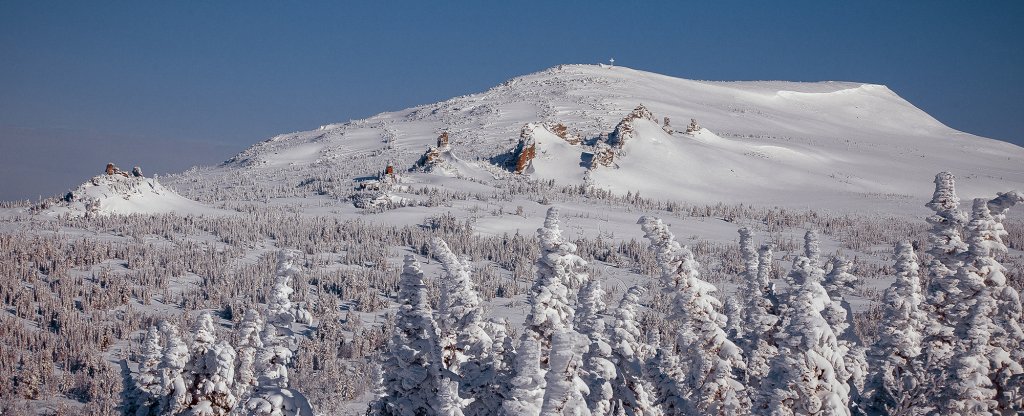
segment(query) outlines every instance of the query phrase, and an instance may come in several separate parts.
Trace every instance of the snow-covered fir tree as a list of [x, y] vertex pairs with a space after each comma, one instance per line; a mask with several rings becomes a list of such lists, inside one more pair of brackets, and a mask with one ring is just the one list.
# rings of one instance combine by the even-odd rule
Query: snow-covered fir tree
[[438, 395], [440, 388], [439, 372], [442, 367], [438, 345], [438, 328], [427, 298], [426, 287], [423, 282], [423, 274], [417, 261], [410, 255], [405, 255], [397, 299], [400, 303], [395, 319], [394, 332], [383, 355], [381, 388], [380, 395], [370, 404], [369, 415], [428, 415], [441, 414], [442, 410]]
[[570, 329], [565, 329], [554, 334], [552, 342], [549, 370], [546, 375], [546, 386], [541, 411], [541, 415], [564, 415], [587, 416], [591, 415], [587, 401], [590, 391], [582, 376], [583, 356], [588, 351], [587, 338]]
[[957, 269], [962, 265], [967, 246], [963, 239], [962, 228], [966, 221], [966, 215], [959, 209], [960, 201], [955, 189], [955, 178], [949, 171], [936, 174], [933, 198], [925, 205], [935, 213], [925, 219], [931, 226], [928, 238], [930, 244], [927, 253], [933, 256], [927, 267], [926, 303], [923, 307], [929, 316], [924, 328], [925, 337], [922, 343], [925, 372], [920, 375], [922, 379], [921, 388], [917, 394], [920, 400], [927, 400], [929, 396], [934, 396], [933, 388], [944, 384], [948, 377], [948, 365], [958, 343], [954, 333], [964, 311], [958, 309], [963, 301], [956, 274]]
[[175, 325], [167, 321], [162, 321], [159, 325], [161, 335], [165, 342], [161, 364], [161, 396], [158, 414], [177, 414], [187, 409], [190, 400], [184, 374], [185, 368], [188, 363], [189, 351], [187, 344], [182, 340]]
[[139, 366], [139, 373], [135, 381], [137, 390], [134, 405], [136, 409], [135, 416], [141, 416], [156, 415], [157, 408], [161, 394], [161, 374], [160, 365], [163, 355], [160, 332], [155, 325], [148, 330], [143, 342]]
[[993, 257], [998, 253], [1007, 251], [1001, 240], [1001, 227], [991, 213], [987, 200], [979, 198], [973, 201], [971, 219], [965, 228], [968, 238], [968, 249], [964, 262], [957, 270], [956, 278], [959, 283], [962, 302], [960, 309], [967, 308], [955, 331], [955, 336], [961, 341], [955, 350], [950, 371], [952, 382], [947, 387], [940, 404], [961, 413], [1011, 414], [1024, 408], [1020, 380], [1024, 375], [1020, 349], [1024, 342], [1024, 334], [1021, 330], [1021, 304], [1016, 291], [1006, 286], [1005, 268]]
[[577, 306], [575, 327], [587, 340], [589, 344], [587, 351], [583, 357], [583, 377], [588, 386], [589, 394], [587, 401], [591, 414], [605, 416], [610, 414], [613, 391], [612, 384], [616, 377], [615, 365], [611, 361], [611, 348], [607, 334], [607, 329], [603, 316], [606, 312], [606, 306], [603, 298], [605, 293], [599, 279], [592, 279], [584, 285], [580, 292]]
[[741, 330], [738, 344], [742, 347], [746, 366], [746, 384], [755, 390], [769, 370], [769, 362], [778, 352], [772, 336], [773, 330], [780, 322], [776, 312], [774, 285], [770, 280], [770, 271], [772, 260], [772, 250], [770, 245], [762, 246], [759, 251], [755, 252], [752, 239], [752, 233], [746, 228], [741, 228], [739, 232], [740, 236], [740, 251], [744, 266], [739, 294], [740, 298], [744, 300], [739, 319]]
[[867, 354], [870, 372], [862, 398], [862, 408], [870, 414], [908, 414], [911, 408], [924, 404], [911, 402], [911, 394], [917, 387], [918, 380], [915, 373], [920, 371], [919, 357], [921, 350], [923, 325], [926, 318], [921, 308], [923, 301], [919, 272], [919, 260], [910, 242], [905, 241], [896, 244], [894, 254], [896, 279], [883, 296], [883, 309], [878, 340], [873, 343]]
[[539, 340], [530, 336], [523, 336], [515, 355], [515, 371], [510, 383], [508, 396], [503, 403], [502, 412], [505, 416], [522, 415], [539, 415], [543, 404], [544, 395], [546, 384], [545, 378], [546, 372], [541, 366], [541, 345]]
[[456, 376], [454, 380], [458, 384], [461, 397], [475, 399], [465, 410], [466, 415], [483, 415], [494, 414], [500, 406], [501, 398], [497, 396], [493, 385], [495, 373], [491, 351], [493, 341], [484, 328], [480, 300], [471, 277], [471, 267], [468, 260], [460, 260], [442, 239], [436, 238], [432, 240], [432, 253], [440, 262], [444, 270], [439, 313], [439, 322], [440, 331], [439, 346], [442, 352], [442, 363], [448, 371], [442, 374], [451, 374]]
[[541, 254], [538, 260], [536, 277], [528, 299], [530, 310], [527, 316], [515, 365], [516, 370], [509, 399], [505, 401], [504, 410], [506, 414], [536, 415], [540, 413], [546, 384], [545, 375], [549, 368], [549, 357], [553, 333], [572, 329], [574, 310], [569, 292], [569, 286], [578, 287], [589, 279], [583, 269], [586, 265], [585, 261], [575, 254], [576, 246], [562, 239], [557, 208], [552, 207], [547, 210], [544, 226], [537, 230]]
[[219, 416], [228, 414], [238, 402], [233, 390], [236, 353], [234, 349], [228, 342], [217, 342], [216, 333], [211, 314], [205, 311], [199, 316], [193, 329], [194, 339], [191, 349], [192, 356], [186, 368], [190, 377], [189, 389], [190, 395], [190, 415]]
[[611, 332], [612, 362], [615, 366], [616, 378], [612, 384], [613, 392], [611, 407], [611, 415], [644, 416], [661, 415], [662, 411], [656, 404], [657, 398], [653, 395], [654, 390], [644, 375], [645, 359], [642, 355], [642, 336], [637, 320], [637, 307], [645, 291], [642, 287], [634, 286], [628, 289], [616, 310], [614, 325]]
[[794, 268], [799, 267], [804, 269], [799, 273], [806, 278], [789, 300], [793, 302], [788, 309], [784, 331], [778, 337], [780, 353], [773, 359], [769, 373], [762, 382], [759, 397], [753, 410], [755, 414], [778, 415], [849, 415], [849, 385], [837, 378], [836, 368], [845, 367], [836, 337], [827, 321], [820, 314], [832, 301], [821, 284], [824, 272], [812, 261], [802, 256], [794, 261]]
[[260, 333], [264, 325], [262, 318], [256, 308], [248, 308], [245, 313], [242, 320], [238, 326], [235, 343], [237, 354], [237, 361], [235, 390], [238, 397], [243, 397], [257, 385], [256, 354], [264, 347]]
[[301, 267], [298, 263], [299, 253], [293, 250], [280, 250], [278, 254], [278, 260], [274, 285], [267, 299], [267, 322], [278, 327], [278, 331], [287, 334], [291, 334], [291, 324], [295, 322], [307, 324], [311, 322], [311, 316], [302, 305], [292, 303], [291, 296], [294, 292], [292, 285], [292, 280], [301, 274]]
[[868, 364], [866, 360], [866, 351], [854, 330], [853, 311], [847, 297], [853, 295], [859, 279], [851, 273], [852, 263], [840, 256], [835, 256], [830, 261], [830, 268], [823, 281], [823, 286], [833, 301], [821, 312], [823, 316], [830, 325], [838, 340], [840, 352], [844, 355], [844, 368], [836, 368], [838, 380], [846, 382], [850, 385], [851, 403], [855, 414], [859, 414], [860, 393], [863, 389], [868, 370]]
[[[692, 393], [688, 400], [695, 413], [712, 415], [742, 414], [749, 406], [747, 394], [741, 382], [745, 365], [739, 349], [725, 334], [726, 317], [720, 311], [723, 305], [713, 294], [717, 288], [699, 278], [698, 264], [689, 248], [681, 246], [661, 220], [653, 217], [642, 217], [639, 222], [655, 253], [662, 272], [661, 279], [664, 286], [673, 293], [672, 314], [669, 318], [679, 326], [678, 333], [683, 335], [677, 342], [685, 353], [684, 358], [688, 373], [684, 381]], [[756, 265], [750, 265], [751, 272], [756, 272]]]

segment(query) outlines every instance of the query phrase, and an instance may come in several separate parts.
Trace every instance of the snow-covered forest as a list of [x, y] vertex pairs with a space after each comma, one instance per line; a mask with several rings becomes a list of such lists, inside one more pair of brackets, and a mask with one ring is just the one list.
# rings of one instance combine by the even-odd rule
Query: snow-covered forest
[[1024, 277], [1024, 213], [1019, 148], [950, 130], [880, 85], [842, 83], [712, 83], [671, 78], [618, 67], [561, 66], [509, 81], [481, 94], [271, 138], [218, 165], [155, 178], [113, 167], [66, 194], [42, 200], [0, 203], [0, 380], [0, 414], [7, 415], [706, 415], [832, 415], [1018, 414], [1024, 406], [1024, 337], [1021, 300]]
[[[634, 239], [616, 245], [600, 239], [574, 238], [561, 225], [558, 209], [551, 206], [535, 236], [482, 237], [452, 216], [431, 217], [419, 227], [392, 227], [321, 218], [307, 219], [281, 212], [254, 215], [238, 222], [174, 216], [64, 217], [58, 222], [29, 222], [23, 231], [0, 236], [5, 251], [3, 297], [6, 310], [2, 370], [5, 414], [34, 414], [30, 402], [47, 402], [55, 414], [338, 414], [346, 412], [380, 414], [1014, 414], [1022, 408], [1022, 333], [1020, 260], [1007, 254], [1022, 247], [1021, 226], [1005, 214], [1023, 197], [1015, 191], [972, 201], [970, 212], [961, 211], [952, 175], [939, 173], [926, 227], [878, 224], [885, 238], [901, 237], [891, 246], [888, 264], [872, 267], [824, 251], [819, 237], [859, 228], [856, 220], [707, 207], [709, 216], [736, 210], [736, 221], [757, 217], [763, 230], [774, 216], [811, 225], [800, 239], [759, 239], [751, 227], [737, 228], [738, 243], [725, 248], [700, 241], [687, 245], [657, 216], [640, 217]], [[596, 262], [630, 269], [653, 278], [607, 291]], [[232, 268], [233, 259], [270, 237], [294, 250], [269, 250]], [[61, 238], [42, 236], [65, 227], [93, 234], [101, 231], [123, 237], [119, 242], [87, 237]], [[521, 299], [524, 317], [499, 316], [488, 306], [504, 299]], [[864, 282], [892, 278], [885, 292], [868, 290]], [[405, 256], [402, 265], [390, 264], [394, 246]], [[869, 308], [853, 308], [853, 298], [873, 300]], [[668, 218], [677, 208], [648, 209]], [[429, 264], [435, 271], [429, 279], [422, 267]], [[845, 220], [846, 228], [824, 226]]]

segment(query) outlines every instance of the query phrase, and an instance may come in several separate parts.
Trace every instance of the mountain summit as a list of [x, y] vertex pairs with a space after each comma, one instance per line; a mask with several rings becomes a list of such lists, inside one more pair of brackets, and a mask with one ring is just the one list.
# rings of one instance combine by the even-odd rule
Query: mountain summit
[[[377, 174], [388, 166], [400, 173], [413, 170], [402, 178], [405, 184], [442, 183], [455, 189], [477, 186], [518, 175], [569, 185], [585, 185], [619, 194], [630, 192], [689, 202], [742, 202], [761, 205], [810, 206], [847, 210], [927, 196], [926, 184], [936, 171], [954, 171], [966, 193], [991, 193], [1024, 185], [1024, 172], [1018, 166], [1024, 155], [1021, 147], [952, 130], [881, 85], [841, 82], [721, 82], [686, 80], [627, 68], [598, 65], [562, 65], [510, 80], [481, 93], [302, 132], [280, 135], [255, 145], [207, 173], [221, 183], [271, 196], [299, 196], [311, 190], [343, 196], [353, 179]], [[443, 169], [414, 170], [443, 133], [448, 146]], [[508, 164], [526, 139], [531, 143], [530, 168]], [[306, 191], [275, 193], [283, 183]], [[628, 117], [628, 141], [616, 134]], [[629, 116], [641, 107], [644, 115]], [[691, 123], [699, 129], [686, 133]]]

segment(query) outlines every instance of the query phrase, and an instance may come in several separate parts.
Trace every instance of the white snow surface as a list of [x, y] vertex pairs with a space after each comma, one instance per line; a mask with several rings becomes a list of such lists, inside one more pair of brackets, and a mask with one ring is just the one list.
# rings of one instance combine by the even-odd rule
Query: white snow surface
[[625, 115], [642, 103], [660, 120], [668, 116], [679, 131], [694, 117], [704, 129], [691, 136], [680, 131], [668, 135], [660, 126], [643, 119], [634, 121], [637, 137], [627, 143], [612, 168], [600, 167], [591, 172], [593, 185], [620, 194], [639, 191], [641, 195], [697, 203], [733, 202], [846, 211], [878, 210], [880, 204], [919, 207], [918, 199], [928, 196], [934, 173], [945, 170], [956, 174], [961, 194], [973, 195], [1023, 187], [1024, 181], [1024, 148], [950, 129], [882, 85], [841, 82], [719, 82], [687, 80], [627, 68], [586, 65], [563, 65], [510, 80], [485, 92], [303, 132], [281, 135], [251, 147], [216, 169], [223, 173], [297, 178], [327, 172], [355, 177], [379, 171], [389, 162], [401, 170], [412, 166], [442, 130], [450, 132], [452, 153], [445, 156], [449, 169], [410, 175], [406, 183], [430, 183], [460, 190], [510, 174], [489, 161], [512, 150], [523, 127], [530, 123], [562, 123], [584, 138], [584, 144], [572, 145], [544, 128], [536, 128], [537, 157], [527, 174], [539, 179], [553, 179], [561, 185], [582, 184], [587, 170], [580, 161], [599, 135], [610, 132]]
[[45, 212], [52, 215], [66, 213], [77, 215], [146, 214], [155, 214], [175, 212], [199, 214], [213, 214], [220, 211], [181, 196], [173, 190], [165, 187], [155, 178], [102, 174], [94, 177], [57, 202]]

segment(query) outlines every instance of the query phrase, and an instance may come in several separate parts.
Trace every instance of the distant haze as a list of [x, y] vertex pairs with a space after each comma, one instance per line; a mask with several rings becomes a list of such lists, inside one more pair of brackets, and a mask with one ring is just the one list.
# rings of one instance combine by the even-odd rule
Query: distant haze
[[152, 2], [49, 2], [9, 1], [0, 6], [0, 175], [0, 200], [29, 199], [63, 193], [99, 173], [108, 161], [126, 168], [139, 164], [147, 174], [179, 171], [193, 165], [214, 164], [267, 137], [482, 91], [507, 79], [563, 63], [596, 63], [614, 57], [618, 64], [684, 78], [723, 80], [776, 79], [800, 81], [841, 80], [884, 84], [943, 123], [968, 133], [1024, 144], [1024, 26], [1024, 2], [789, 2], [783, 3], [719, 2], [701, 5], [618, 2], [529, 2], [491, 3], [355, 2], [220, 2], [198, 3]]

